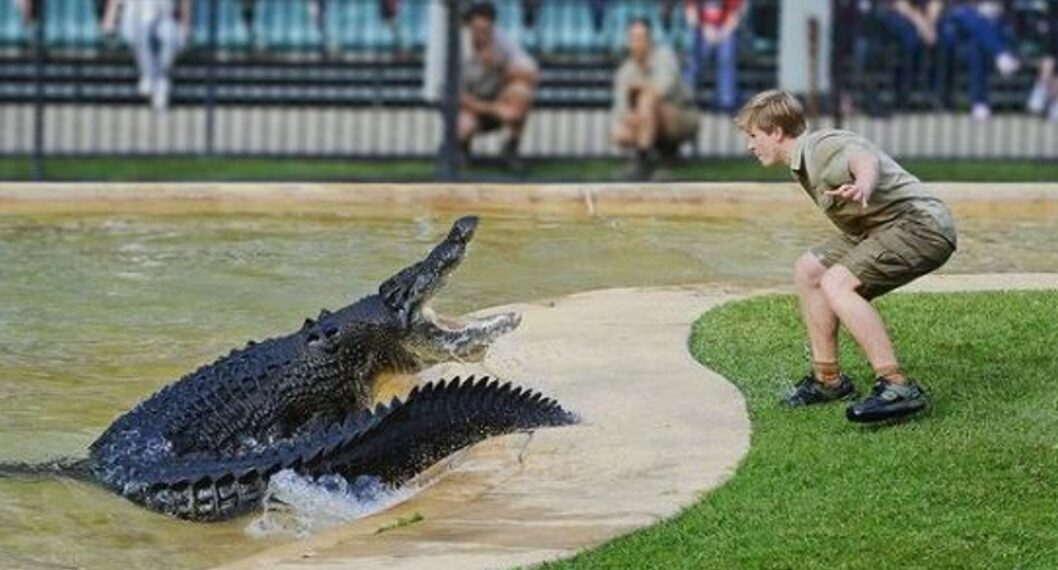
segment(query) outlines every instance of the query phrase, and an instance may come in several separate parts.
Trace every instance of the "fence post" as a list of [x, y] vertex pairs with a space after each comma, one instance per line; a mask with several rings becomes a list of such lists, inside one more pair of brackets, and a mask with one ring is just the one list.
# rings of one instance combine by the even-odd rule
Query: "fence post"
[[205, 154], [212, 157], [214, 153], [215, 135], [216, 80], [219, 18], [218, 13], [218, 0], [208, 0], [208, 37], [207, 42], [209, 51], [207, 69], [205, 132]]
[[36, 181], [44, 180], [44, 155], [45, 103], [44, 78], [45, 66], [45, 30], [46, 0], [39, 0], [35, 7], [36, 11], [33, 18], [36, 22], [35, 36], [34, 95], [34, 132], [32, 178]]
[[[446, 0], [445, 71], [444, 89], [441, 101], [441, 108], [443, 120], [443, 140], [439, 168], [439, 178], [448, 182], [459, 178], [458, 123], [460, 88], [460, 53], [461, 35], [460, 0]], [[427, 46], [426, 49], [436, 49], [440, 46]]]

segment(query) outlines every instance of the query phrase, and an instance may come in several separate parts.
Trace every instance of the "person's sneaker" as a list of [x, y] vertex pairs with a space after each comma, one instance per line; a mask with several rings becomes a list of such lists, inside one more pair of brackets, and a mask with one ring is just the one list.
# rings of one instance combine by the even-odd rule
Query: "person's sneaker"
[[625, 181], [640, 182], [650, 180], [659, 163], [659, 158], [656, 151], [652, 149], [644, 151], [637, 151], [636, 155], [627, 168], [622, 171], [619, 178]]
[[1020, 67], [1020, 61], [1009, 52], [1004, 52], [996, 56], [995, 63], [997, 69], [1003, 76], [1008, 77], [1017, 72]]
[[144, 75], [139, 78], [137, 85], [137, 92], [142, 96], [147, 97], [151, 96], [153, 89], [153, 83], [152, 78], [148, 75]]
[[504, 144], [502, 152], [504, 165], [507, 170], [514, 174], [524, 174], [526, 166], [524, 161], [519, 154], [519, 143], [515, 140], [509, 139]]
[[856, 388], [851, 378], [842, 373], [836, 386], [831, 387], [823, 384], [812, 373], [806, 376], [783, 398], [782, 403], [789, 407], [798, 407], [840, 400], [847, 400], [857, 397]]
[[159, 77], [154, 84], [154, 90], [151, 99], [152, 107], [157, 111], [163, 111], [168, 110], [170, 93], [170, 80], [166, 77]]
[[927, 407], [928, 399], [921, 387], [912, 380], [908, 380], [907, 384], [899, 384], [891, 382], [883, 378], [877, 378], [870, 394], [862, 401], [846, 408], [846, 416], [848, 420], [860, 423], [876, 422], [899, 418], [918, 412]]
[[1026, 109], [1030, 112], [1036, 114], [1041, 114], [1045, 111], [1047, 104], [1047, 87], [1045, 83], [1041, 82], [1037, 82], [1031, 92], [1026, 104]]
[[991, 116], [991, 110], [988, 104], [982, 103], [975, 103], [972, 107], [971, 116], [978, 121], [987, 121]]

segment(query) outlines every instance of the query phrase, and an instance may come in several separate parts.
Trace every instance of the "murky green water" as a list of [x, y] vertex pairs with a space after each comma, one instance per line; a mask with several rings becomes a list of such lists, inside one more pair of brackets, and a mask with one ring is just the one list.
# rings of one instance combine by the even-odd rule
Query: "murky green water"
[[[115, 417], [167, 382], [249, 339], [288, 333], [322, 307], [336, 307], [370, 292], [393, 271], [417, 259], [445, 233], [453, 215], [432, 213], [415, 217], [359, 218], [354, 215], [316, 216], [0, 216], [0, 462], [78, 455]], [[467, 261], [435, 304], [439, 310], [456, 313], [503, 303], [605, 287], [710, 282], [770, 285], [786, 283], [794, 257], [829, 233], [828, 223], [810, 211], [794, 215], [780, 208], [762, 219], [587, 219], [512, 217], [485, 218]], [[214, 525], [184, 524], [155, 515], [91, 486], [69, 482], [0, 480], [0, 568], [204, 568], [268, 547], [280, 539], [255, 540], [245, 535], [246, 520]], [[1027, 210], [990, 219], [960, 218], [961, 250], [944, 271], [1058, 271], [1058, 213]]]

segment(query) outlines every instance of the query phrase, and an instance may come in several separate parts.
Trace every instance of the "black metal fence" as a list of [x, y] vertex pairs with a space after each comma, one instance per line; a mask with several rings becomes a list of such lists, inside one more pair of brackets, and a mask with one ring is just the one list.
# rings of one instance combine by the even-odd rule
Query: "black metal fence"
[[[125, 10], [186, 10], [186, 41], [168, 76], [164, 97], [142, 81], [122, 19], [109, 20], [108, 0], [26, 0], [30, 15], [16, 10], [16, 0], [0, 0], [0, 156], [49, 157], [145, 156], [300, 157], [375, 160], [402, 158], [438, 159], [441, 176], [454, 176], [455, 90], [458, 61], [439, 62], [434, 52], [446, 44], [450, 54], [458, 50], [459, 13], [468, 0], [121, 0]], [[838, 123], [865, 131], [902, 156], [1054, 158], [1058, 151], [1054, 125], [1020, 111], [1034, 78], [1031, 64], [1041, 53], [1034, 44], [1021, 49], [1025, 56], [1020, 73], [994, 86], [994, 117], [986, 123], [969, 119], [962, 72], [951, 74], [952, 98], [945, 109], [932, 105], [932, 83], [908, 91], [896, 72], [900, 56], [871, 10], [858, 28], [846, 24], [842, 1], [837, 1], [832, 74], [835, 96], [821, 101], [819, 123]], [[633, 17], [649, 18], [656, 37], [685, 53], [689, 36], [680, 0], [496, 0], [501, 30], [537, 58], [542, 77], [522, 149], [526, 157], [590, 157], [619, 155], [610, 141], [611, 82], [623, 54], [625, 24]], [[738, 35], [738, 97], [778, 85], [781, 0], [749, 0]], [[696, 157], [742, 156], [741, 142], [726, 113], [717, 113], [715, 73], [702, 73], [694, 91], [703, 114], [700, 133], [687, 152]], [[500, 146], [495, 137], [474, 144], [485, 155]], [[1031, 17], [1034, 3], [1017, 1], [1017, 17]]]

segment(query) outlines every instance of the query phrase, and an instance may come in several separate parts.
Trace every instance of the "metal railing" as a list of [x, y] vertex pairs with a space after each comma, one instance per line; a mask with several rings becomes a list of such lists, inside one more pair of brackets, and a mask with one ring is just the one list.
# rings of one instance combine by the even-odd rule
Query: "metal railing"
[[[219, 157], [326, 158], [372, 161], [408, 158], [438, 160], [438, 177], [459, 177], [456, 144], [459, 63], [455, 56], [431, 71], [430, 51], [446, 44], [448, 53], [458, 55], [460, 15], [469, 0], [190, 0], [185, 47], [172, 67], [166, 100], [152, 107], [152, 93], [141, 92], [140, 76], [122, 24], [104, 30], [106, 0], [37, 0], [30, 20], [14, 12], [12, 0], [0, 0], [0, 156], [34, 157], [39, 178], [43, 161], [55, 157], [215, 156]], [[626, 23], [633, 17], [648, 17], [657, 37], [685, 54], [689, 39], [681, 2], [645, 0], [497, 0], [499, 27], [538, 59], [542, 76], [521, 150], [526, 158], [617, 157], [623, 152], [610, 142], [611, 83], [622, 56]], [[863, 130], [898, 155], [943, 158], [1057, 158], [1055, 125], [1019, 111], [1033, 78], [1028, 58], [1018, 76], [994, 84], [996, 116], [986, 122], [971, 120], [961, 94], [966, 74], [953, 75], [954, 108], [939, 109], [929, 105], [929, 84], [909, 94], [896, 78], [893, 44], [871, 23], [870, 52], [858, 61], [848, 49], [850, 29], [834, 25], [833, 96], [819, 101], [817, 124], [836, 124]], [[749, 0], [738, 41], [739, 99], [778, 84], [780, 0]], [[703, 119], [697, 138], [685, 150], [691, 158], [743, 156], [742, 142], [727, 113], [715, 112], [716, 74], [708, 68], [694, 88]], [[483, 137], [474, 150], [486, 155], [499, 149], [499, 137]], [[432, 73], [449, 86], [437, 98], [423, 79]], [[125, 5], [155, 3], [178, 9], [185, 0], [123, 0]], [[849, 94], [843, 106], [838, 89]]]

